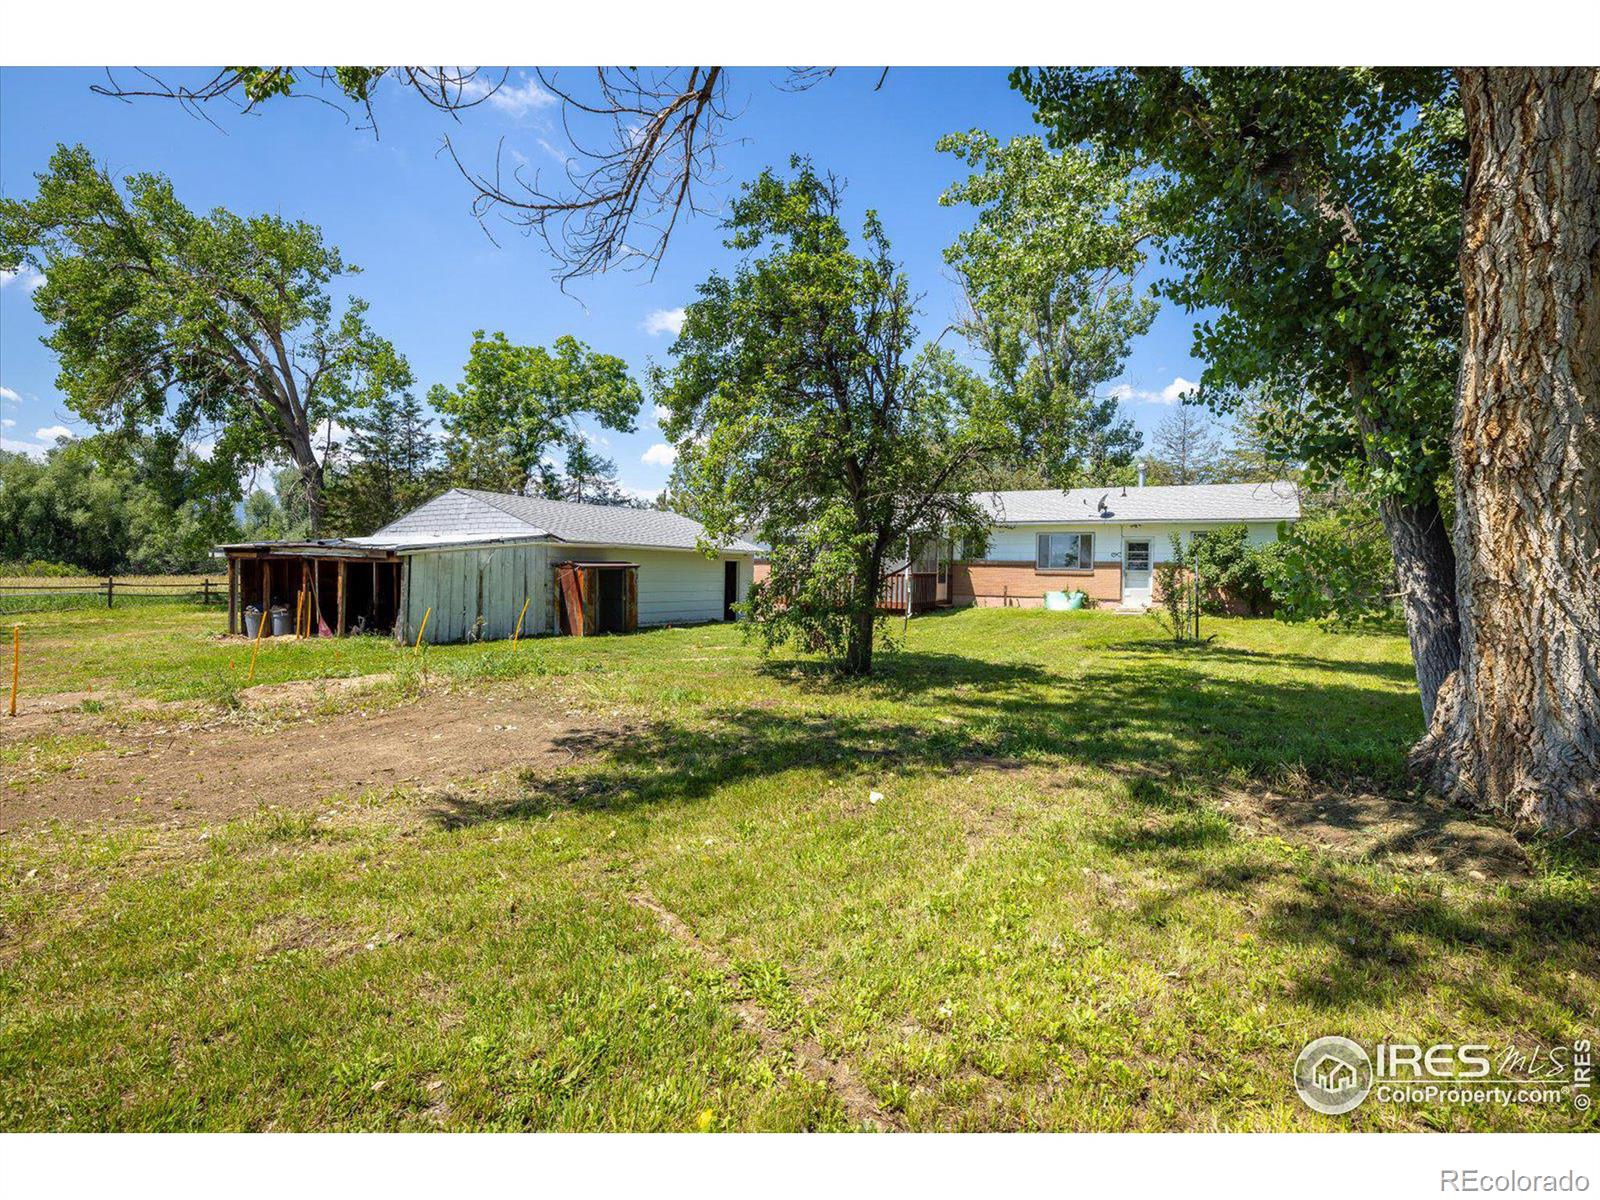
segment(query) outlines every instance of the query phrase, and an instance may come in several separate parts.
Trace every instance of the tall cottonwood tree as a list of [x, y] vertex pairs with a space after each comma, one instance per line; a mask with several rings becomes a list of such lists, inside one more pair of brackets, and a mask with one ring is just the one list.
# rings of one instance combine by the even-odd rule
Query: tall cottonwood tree
[[1513, 819], [1555, 829], [1600, 828], [1600, 69], [1591, 68], [1463, 70], [1460, 77], [1470, 149], [1460, 261], [1466, 313], [1454, 426], [1458, 591], [1463, 627], [1461, 666], [1441, 691], [1431, 730], [1412, 758], [1435, 789], [1458, 800], [1492, 808]]
[[25, 261], [46, 277], [31, 299], [50, 330], [44, 341], [60, 363], [57, 385], [72, 412], [102, 429], [171, 430], [186, 436], [205, 426], [220, 427], [215, 456], [242, 469], [266, 460], [287, 460], [296, 470], [313, 534], [319, 529], [325, 505], [316, 431], [351, 409], [353, 389], [374, 361], [398, 359], [391, 345], [368, 328], [365, 303], [354, 299], [339, 314], [327, 288], [336, 277], [356, 273], [313, 225], [269, 215], [241, 217], [219, 208], [200, 216], [184, 206], [161, 174], [136, 174], [119, 184], [80, 146], [56, 150], [32, 200], [0, 199], [0, 265], [10, 270]]
[[1113, 471], [1130, 465], [1143, 440], [1114, 397], [1099, 393], [1122, 372], [1132, 340], [1148, 331], [1159, 307], [1134, 281], [1146, 258], [1140, 247], [1153, 231], [1149, 210], [1150, 185], [1131, 179], [1121, 164], [1101, 161], [1075, 147], [1053, 153], [1037, 135], [1002, 142], [992, 134], [976, 130], [944, 136], [936, 146], [974, 168], [972, 175], [951, 185], [939, 198], [942, 206], [969, 205], [975, 210], [974, 225], [945, 250], [945, 261], [958, 273], [970, 309], [956, 327], [988, 362], [990, 383], [1025, 420], [1032, 436], [1019, 448], [1021, 461], [1057, 487], [1109, 482]]
[[1313, 478], [1339, 477], [1378, 500], [1402, 592], [1423, 712], [1431, 719], [1438, 689], [1460, 660], [1455, 559], [1437, 492], [1449, 469], [1449, 433], [1461, 324], [1461, 285], [1457, 269], [1465, 147], [1455, 77], [1441, 69], [1252, 68], [1021, 69], [1013, 78], [1061, 147], [1083, 144], [1157, 175], [1163, 187], [1153, 208], [1163, 232], [1167, 295], [1191, 311], [1217, 310], [1195, 328], [1195, 355], [1206, 362], [1199, 399], [1226, 408], [1250, 389], [1266, 386], [1295, 399], [1294, 455]]
[[454, 484], [505, 492], [556, 495], [561, 487], [554, 452], [569, 451], [583, 443], [578, 419], [587, 415], [612, 431], [632, 432], [643, 395], [622, 358], [597, 352], [569, 334], [557, 338], [552, 348], [514, 344], [502, 331], [490, 335], [479, 329], [474, 334], [462, 380], [454, 389], [436, 384], [428, 393], [430, 405], [441, 414], [445, 433], [443, 447], [449, 477]]

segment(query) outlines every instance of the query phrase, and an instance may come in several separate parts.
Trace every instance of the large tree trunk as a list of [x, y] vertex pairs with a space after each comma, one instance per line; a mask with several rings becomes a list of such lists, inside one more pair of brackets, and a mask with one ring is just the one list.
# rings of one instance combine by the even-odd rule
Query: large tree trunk
[[[1425, 727], [1432, 722], [1438, 694], [1448, 676], [1459, 666], [1460, 627], [1456, 595], [1456, 563], [1449, 532], [1435, 499], [1430, 496], [1414, 502], [1386, 495], [1380, 499], [1380, 514], [1391, 551], [1396, 579], [1402, 599]], [[1369, 416], [1361, 417], [1361, 429], [1369, 460], [1376, 469], [1392, 467], [1384, 448], [1387, 433]], [[1362, 363], [1351, 363], [1350, 384], [1353, 394], [1368, 387]]]
[[1464, 630], [1461, 668], [1446, 682], [1431, 729], [1412, 757], [1424, 781], [1452, 799], [1487, 807], [1517, 822], [1558, 830], [1600, 827], [1600, 68], [1463, 70], [1462, 91], [1470, 148], [1461, 262], [1465, 303], [1462, 370], [1455, 413], [1457, 589]]
[[322, 528], [326, 505], [323, 465], [316, 455], [308, 433], [298, 430], [290, 442], [291, 457], [302, 484], [309, 528], [308, 536], [315, 538], [319, 536]]
[[1380, 513], [1389, 542], [1403, 604], [1425, 725], [1432, 720], [1440, 687], [1459, 664], [1461, 637], [1456, 598], [1456, 563], [1448, 529], [1435, 500], [1412, 503], [1390, 496], [1380, 500]]

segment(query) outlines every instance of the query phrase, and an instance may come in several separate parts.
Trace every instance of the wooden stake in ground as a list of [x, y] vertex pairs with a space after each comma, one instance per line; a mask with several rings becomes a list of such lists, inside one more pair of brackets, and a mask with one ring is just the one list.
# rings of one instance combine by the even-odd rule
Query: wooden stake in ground
[[10, 716], [15, 718], [20, 675], [20, 661], [21, 657], [20, 642], [20, 624], [13, 624], [13, 658], [11, 686], [8, 707]]
[[431, 612], [431, 605], [425, 611], [424, 617], [420, 626], [414, 649], [414, 654], [420, 652], [420, 648], [425, 631]]
[[524, 604], [521, 609], [516, 627], [513, 636], [513, 649], [515, 650], [519, 639], [524, 617], [528, 607], [530, 598], [525, 597]]

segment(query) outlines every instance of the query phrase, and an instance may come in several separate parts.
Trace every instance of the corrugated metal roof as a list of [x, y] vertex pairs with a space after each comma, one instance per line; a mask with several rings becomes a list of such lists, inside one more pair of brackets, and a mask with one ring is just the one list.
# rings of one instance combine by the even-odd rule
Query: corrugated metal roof
[[1105, 487], [1053, 490], [1006, 491], [974, 494], [974, 499], [990, 512], [997, 524], [1008, 525], [1044, 523], [1257, 522], [1299, 519], [1300, 515], [1299, 490], [1292, 482], [1278, 481], [1267, 483], [1241, 484]]
[[[363, 540], [371, 544], [393, 545], [400, 539], [424, 534], [439, 537], [441, 542], [477, 540], [487, 536], [544, 536], [571, 544], [694, 550], [704, 529], [699, 523], [679, 514], [655, 510], [576, 503], [458, 488], [442, 494]], [[738, 553], [752, 553], [756, 547], [739, 538], [723, 548]]]

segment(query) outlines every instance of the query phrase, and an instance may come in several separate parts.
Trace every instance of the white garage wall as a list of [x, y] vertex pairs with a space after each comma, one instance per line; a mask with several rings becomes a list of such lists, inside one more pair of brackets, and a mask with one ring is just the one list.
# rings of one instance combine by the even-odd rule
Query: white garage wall
[[[725, 558], [708, 559], [698, 553], [686, 551], [632, 551], [621, 548], [563, 546], [552, 550], [552, 564], [566, 558], [590, 561], [625, 561], [638, 563], [638, 618], [640, 626], [699, 623], [723, 619]], [[747, 597], [753, 571], [753, 557], [739, 555], [739, 601]]]

